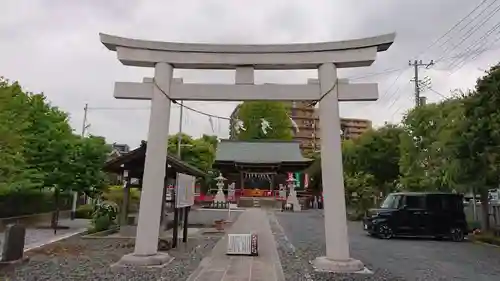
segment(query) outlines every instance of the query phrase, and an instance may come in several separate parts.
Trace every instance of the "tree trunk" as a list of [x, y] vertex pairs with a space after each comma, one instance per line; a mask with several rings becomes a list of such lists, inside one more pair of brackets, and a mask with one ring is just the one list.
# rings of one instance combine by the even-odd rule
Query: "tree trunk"
[[54, 194], [54, 202], [55, 208], [52, 215], [51, 224], [51, 228], [53, 228], [54, 232], [54, 234], [56, 234], [58, 226], [59, 212], [59, 188], [57, 187], [55, 187]]
[[489, 205], [488, 190], [482, 190], [480, 194], [481, 206], [481, 227], [482, 231], [488, 231], [490, 230], [489, 211]]

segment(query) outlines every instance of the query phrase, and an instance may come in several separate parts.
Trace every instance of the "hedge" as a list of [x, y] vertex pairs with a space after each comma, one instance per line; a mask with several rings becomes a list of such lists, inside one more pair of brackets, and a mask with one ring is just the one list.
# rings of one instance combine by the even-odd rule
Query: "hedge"
[[[54, 197], [54, 192], [35, 190], [20, 190], [18, 191], [4, 192], [0, 193], [0, 218], [14, 217], [19, 216], [28, 215], [51, 212], [51, 211], [55, 210]], [[71, 209], [72, 199], [72, 195], [69, 193], [61, 193], [59, 200], [59, 210], [67, 210]]]

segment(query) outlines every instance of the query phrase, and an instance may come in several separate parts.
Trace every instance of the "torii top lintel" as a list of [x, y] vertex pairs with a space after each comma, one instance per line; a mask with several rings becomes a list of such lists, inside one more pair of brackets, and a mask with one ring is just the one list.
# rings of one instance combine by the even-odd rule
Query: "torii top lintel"
[[251, 66], [255, 69], [315, 69], [323, 63], [332, 62], [339, 68], [370, 66], [376, 58], [376, 53], [386, 51], [392, 44], [395, 38], [395, 33], [359, 39], [333, 42], [286, 44], [264, 45], [207, 44], [179, 43], [141, 40], [114, 36], [100, 33], [101, 42], [110, 50], [117, 51], [118, 59], [125, 65], [147, 67], [154, 67], [157, 62], [171, 63], [175, 68], [198, 69], [234, 69], [239, 66]]

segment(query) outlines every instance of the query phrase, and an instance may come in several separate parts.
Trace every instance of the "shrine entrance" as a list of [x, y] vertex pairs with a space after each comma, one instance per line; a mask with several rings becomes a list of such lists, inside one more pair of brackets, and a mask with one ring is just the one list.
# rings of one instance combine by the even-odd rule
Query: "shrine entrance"
[[213, 167], [219, 170], [228, 179], [228, 183], [235, 182], [235, 190], [236, 200], [239, 205], [241, 197], [255, 197], [273, 199], [279, 198], [279, 187], [287, 185], [288, 174], [302, 171], [311, 165], [314, 160], [302, 157], [299, 142], [295, 141], [262, 140], [248, 141], [221, 140], [217, 148], [216, 155]]
[[272, 192], [273, 188], [273, 182], [275, 174], [273, 173], [252, 173], [244, 172], [243, 175], [244, 178], [242, 183], [243, 187], [243, 189], [258, 190], [263, 190]]
[[[173, 260], [167, 253], [158, 253], [158, 242], [163, 186], [169, 129], [171, 102], [179, 100], [217, 101], [269, 100], [286, 101], [319, 101], [320, 120], [323, 124], [321, 134], [321, 157], [326, 247], [326, 256], [316, 258], [312, 263], [317, 270], [340, 272], [355, 272], [363, 269], [363, 263], [350, 257], [343, 175], [340, 132], [339, 101], [373, 101], [378, 99], [377, 83], [352, 84], [337, 77], [337, 68], [344, 68], [369, 66], [375, 61], [378, 52], [386, 51], [392, 44], [395, 38], [395, 34], [346, 41], [280, 45], [226, 45], [177, 43], [139, 40], [100, 34], [101, 41], [109, 50], [116, 51], [119, 61], [128, 66], [151, 67], [155, 69], [154, 77], [144, 79], [142, 83], [132, 82], [116, 82], [114, 94], [115, 98], [128, 99], [151, 100], [151, 108], [143, 185], [143, 190], [141, 194], [138, 227], [134, 253], [124, 256], [120, 262], [124, 264], [137, 265], [159, 265]], [[307, 84], [285, 85], [272, 84], [254, 85], [254, 70], [289, 70], [291, 69], [318, 69], [318, 79], [311, 79]], [[173, 79], [173, 68], [194, 69], [235, 69], [235, 84], [184, 84], [181, 79]], [[263, 163], [272, 163], [272, 159], [263, 159]]]

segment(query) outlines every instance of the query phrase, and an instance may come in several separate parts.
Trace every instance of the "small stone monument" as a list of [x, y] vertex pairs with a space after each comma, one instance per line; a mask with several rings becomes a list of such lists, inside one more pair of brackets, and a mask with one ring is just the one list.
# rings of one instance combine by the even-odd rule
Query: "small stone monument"
[[218, 174], [220, 175], [216, 178], [214, 179], [218, 182], [216, 184], [218, 189], [216, 195], [213, 202], [217, 204], [226, 203], [226, 199], [223, 191], [224, 183], [224, 181], [227, 179], [223, 177], [222, 174]]
[[290, 173], [288, 180], [287, 178], [287, 183], [289, 190], [289, 194], [287, 199], [286, 204], [292, 204], [294, 213], [296, 211], [301, 211], [301, 207], [299, 202], [297, 196], [295, 189], [296, 180], [293, 178], [293, 174]]
[[3, 244], [2, 256], [1, 263], [14, 263], [23, 260], [24, 253], [25, 239], [26, 231], [24, 225], [15, 224], [11, 224], [13, 225], [8, 225], [6, 230], [4, 239]]

